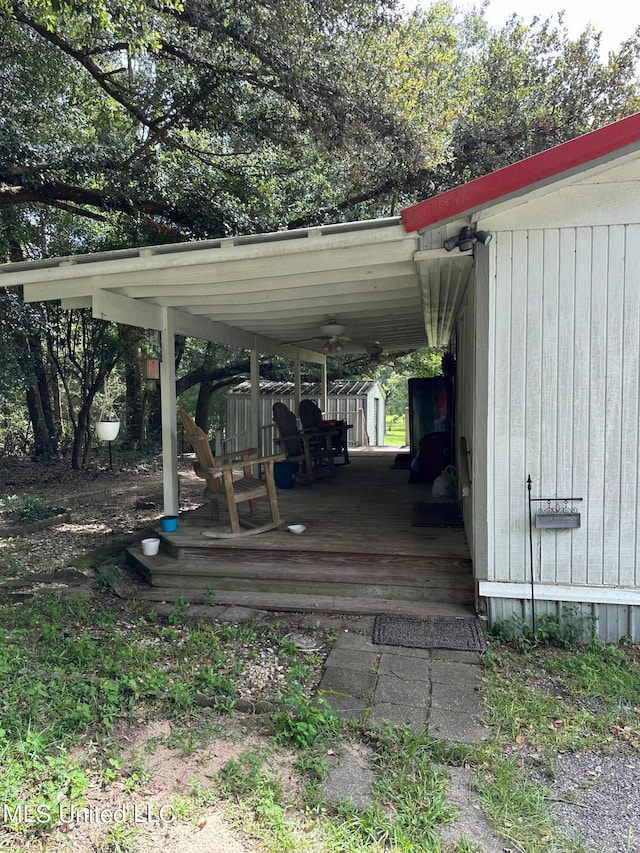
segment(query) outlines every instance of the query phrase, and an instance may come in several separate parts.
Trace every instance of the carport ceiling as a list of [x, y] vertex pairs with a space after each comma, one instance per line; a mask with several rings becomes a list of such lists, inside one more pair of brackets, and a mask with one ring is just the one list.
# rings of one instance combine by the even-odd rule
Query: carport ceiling
[[[394, 218], [219, 240], [157, 246], [0, 266], [0, 284], [23, 285], [26, 301], [61, 300], [64, 307], [92, 306], [94, 316], [158, 329], [164, 308], [172, 309], [178, 332], [248, 347], [257, 335], [260, 350], [293, 354], [292, 342], [305, 341], [298, 346], [321, 354], [322, 342], [314, 338], [331, 315], [347, 328], [345, 334], [355, 340], [344, 345], [344, 352], [357, 352], [366, 349], [359, 341], [378, 341], [386, 351], [409, 350], [441, 342], [432, 336], [448, 338], [451, 316], [451, 274], [447, 272], [443, 306], [439, 305], [438, 284], [446, 252], [419, 252], [419, 236], [406, 233], [399, 220]], [[470, 257], [456, 262], [469, 270]], [[435, 276], [425, 274], [431, 263]]]

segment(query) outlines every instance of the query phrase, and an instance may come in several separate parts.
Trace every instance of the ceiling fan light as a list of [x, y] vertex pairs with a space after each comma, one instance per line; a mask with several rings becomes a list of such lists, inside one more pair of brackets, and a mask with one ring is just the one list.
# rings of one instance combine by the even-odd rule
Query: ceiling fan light
[[344, 325], [336, 323], [331, 323], [320, 326], [320, 331], [323, 336], [330, 337], [339, 337], [345, 332], [346, 328]]

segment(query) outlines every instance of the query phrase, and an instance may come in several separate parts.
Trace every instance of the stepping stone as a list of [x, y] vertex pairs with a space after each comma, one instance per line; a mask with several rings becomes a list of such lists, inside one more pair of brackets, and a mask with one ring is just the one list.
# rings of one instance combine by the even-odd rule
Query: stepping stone
[[428, 734], [435, 740], [446, 740], [469, 745], [481, 742], [488, 739], [491, 734], [491, 729], [480, 724], [475, 716], [467, 713], [433, 707], [429, 717]]
[[349, 746], [340, 746], [335, 760], [335, 764], [328, 773], [324, 785], [324, 797], [326, 802], [334, 804], [342, 800], [350, 801], [355, 808], [364, 809], [374, 804], [375, 800], [371, 792], [375, 777], [369, 765], [373, 752], [365, 747], [356, 748]]
[[385, 722], [397, 727], [406, 726], [417, 733], [423, 732], [427, 727], [427, 713], [425, 708], [413, 708], [406, 705], [400, 705], [380, 702], [374, 705], [367, 719], [368, 722], [379, 727]]
[[373, 693], [377, 677], [375, 671], [360, 671], [331, 666], [326, 668], [318, 688], [318, 694], [330, 693], [365, 699], [369, 699]]

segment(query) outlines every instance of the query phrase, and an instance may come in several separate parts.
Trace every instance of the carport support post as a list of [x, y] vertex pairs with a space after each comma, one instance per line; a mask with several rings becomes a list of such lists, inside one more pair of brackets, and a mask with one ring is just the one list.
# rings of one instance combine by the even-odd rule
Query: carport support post
[[326, 355], [321, 366], [320, 395], [320, 409], [326, 415], [328, 401], [327, 386], [327, 370]]
[[250, 352], [250, 381], [251, 385], [250, 392], [250, 439], [249, 446], [258, 448], [262, 451], [260, 440], [260, 386], [260, 373], [259, 354], [256, 342]]
[[162, 436], [164, 514], [177, 516], [179, 505], [177, 461], [177, 423], [174, 322], [173, 311], [163, 306], [162, 311], [161, 345], [162, 357], [160, 371]]
[[296, 415], [298, 412], [302, 394], [301, 385], [301, 359], [299, 350], [297, 350], [294, 365], [294, 402]]

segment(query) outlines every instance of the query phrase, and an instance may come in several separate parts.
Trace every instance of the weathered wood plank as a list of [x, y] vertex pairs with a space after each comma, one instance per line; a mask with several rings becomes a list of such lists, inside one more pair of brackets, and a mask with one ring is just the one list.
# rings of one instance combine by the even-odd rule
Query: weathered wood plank
[[324, 567], [329, 567], [335, 571], [347, 571], [354, 566], [362, 565], [370, 567], [371, 571], [386, 574], [394, 574], [399, 571], [420, 572], [427, 569], [432, 572], [442, 571], [448, 575], [457, 573], [466, 576], [471, 575], [471, 560], [441, 557], [409, 557], [383, 554], [347, 553], [303, 551], [297, 552], [255, 552], [238, 550], [234, 552], [210, 553], [205, 549], [197, 550], [186, 549], [180, 551], [176, 558], [188, 562], [194, 566], [198, 563], [210, 564], [214, 563], [229, 564], [238, 563], [248, 565], [253, 564], [260, 567], [290, 565], [302, 570], [306, 567], [320, 570]]
[[[351, 584], [336, 582], [325, 582], [313, 583], [291, 580], [256, 579], [215, 577], [210, 579], [181, 574], [154, 575], [152, 585], [156, 588], [189, 589], [210, 589], [215, 597], [225, 591], [236, 590], [245, 592], [280, 593], [308, 595], [313, 598], [320, 596], [340, 596], [344, 597], [414, 601], [450, 602], [454, 591], [446, 587], [435, 587], [430, 589], [408, 586], [358, 584]], [[455, 591], [455, 599], [457, 603], [469, 605], [474, 602], [474, 592], [472, 587], [464, 590], [460, 589]]]
[[[265, 610], [352, 614], [368, 614], [389, 613], [401, 615], [410, 615], [426, 618], [437, 616], [457, 618], [474, 618], [475, 614], [473, 608], [453, 603], [395, 601], [386, 599], [353, 598], [340, 596], [318, 596], [272, 593], [256, 593], [231, 590], [219, 593], [214, 604], [232, 605], [256, 608]], [[145, 600], [158, 601], [171, 600], [170, 589], [149, 588], [140, 593], [139, 597]], [[187, 602], [210, 604], [210, 596], [205, 590], [199, 591], [184, 590], [181, 595]]]
[[438, 586], [465, 589], [472, 585], [471, 572], [434, 570], [424, 566], [417, 570], [410, 569], [389, 571], [384, 567], [352, 562], [350, 566], [281, 564], [273, 563], [246, 563], [235, 561], [193, 561], [166, 559], [159, 563], [156, 558], [145, 557], [139, 550], [132, 549], [137, 561], [155, 575], [184, 573], [194, 577], [241, 577], [249, 579], [297, 580], [301, 581], [328, 582], [389, 584], [431, 587]]

